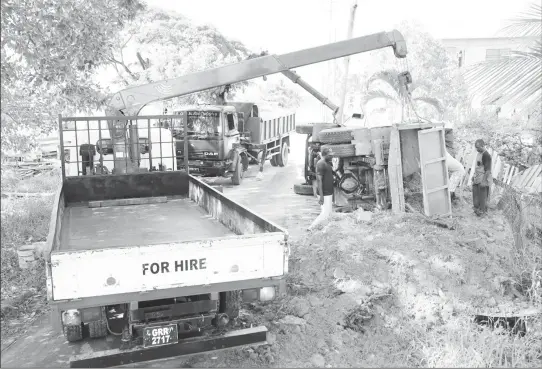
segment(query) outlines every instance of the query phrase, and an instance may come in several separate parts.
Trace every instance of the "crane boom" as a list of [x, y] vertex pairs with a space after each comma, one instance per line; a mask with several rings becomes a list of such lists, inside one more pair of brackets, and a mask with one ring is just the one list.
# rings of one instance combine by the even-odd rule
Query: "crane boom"
[[[212, 69], [194, 73], [176, 78], [127, 88], [118, 92], [111, 97], [107, 104], [107, 115], [126, 115], [135, 116], [146, 105], [153, 102], [186, 95], [218, 87], [277, 73], [283, 73], [293, 80], [295, 76], [287, 73], [291, 69], [356, 54], [388, 47], [392, 47], [397, 58], [405, 58], [407, 53], [406, 43], [401, 33], [394, 30], [350, 39], [280, 55], [267, 55]], [[336, 106], [330, 103], [326, 103], [327, 99], [307, 84], [300, 83], [300, 85], [333, 110], [336, 110]]]

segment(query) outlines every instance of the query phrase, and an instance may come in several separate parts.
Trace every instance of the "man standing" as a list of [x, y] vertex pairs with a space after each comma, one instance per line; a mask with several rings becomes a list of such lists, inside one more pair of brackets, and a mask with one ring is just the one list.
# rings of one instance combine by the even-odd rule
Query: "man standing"
[[465, 172], [463, 165], [456, 159], [452, 157], [448, 151], [446, 152], [447, 164], [448, 170], [450, 174], [449, 185], [449, 190], [451, 194], [451, 200], [454, 201], [457, 199], [455, 191], [462, 180]]
[[492, 165], [492, 159], [490, 154], [486, 151], [484, 142], [481, 138], [475, 141], [475, 147], [478, 152], [474, 169], [473, 184], [473, 205], [475, 214], [479, 216], [484, 216], [487, 212], [487, 205], [489, 194], [489, 189], [492, 182], [492, 175], [491, 171]]
[[317, 180], [319, 199], [319, 203], [321, 206], [321, 212], [317, 218], [313, 222], [308, 229], [310, 232], [315, 227], [327, 219], [331, 215], [332, 211], [333, 189], [333, 172], [332, 161], [333, 153], [331, 149], [326, 147], [321, 152], [321, 158], [316, 165]]

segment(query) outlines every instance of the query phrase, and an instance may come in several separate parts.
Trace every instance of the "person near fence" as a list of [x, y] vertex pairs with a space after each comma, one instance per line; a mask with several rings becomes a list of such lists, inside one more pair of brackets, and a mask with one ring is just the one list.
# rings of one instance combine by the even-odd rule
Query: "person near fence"
[[321, 152], [321, 158], [316, 165], [317, 180], [319, 199], [319, 203], [321, 206], [321, 212], [317, 218], [313, 222], [307, 230], [311, 231], [318, 225], [328, 219], [332, 212], [333, 200], [333, 180], [334, 182], [332, 162], [333, 153], [330, 148], [324, 147]]
[[451, 200], [454, 201], [457, 199], [456, 193], [455, 192], [458, 186], [461, 182], [465, 173], [465, 170], [463, 166], [457, 159], [453, 158], [451, 154], [447, 150], [446, 155], [446, 159], [448, 170], [450, 174], [449, 185], [449, 190], [451, 194]]
[[475, 141], [475, 147], [478, 152], [475, 165], [474, 172], [472, 189], [473, 197], [473, 205], [475, 214], [479, 216], [483, 216], [487, 214], [487, 205], [489, 197], [489, 191], [492, 180], [492, 175], [491, 171], [492, 165], [492, 158], [485, 148], [485, 143], [481, 138]]

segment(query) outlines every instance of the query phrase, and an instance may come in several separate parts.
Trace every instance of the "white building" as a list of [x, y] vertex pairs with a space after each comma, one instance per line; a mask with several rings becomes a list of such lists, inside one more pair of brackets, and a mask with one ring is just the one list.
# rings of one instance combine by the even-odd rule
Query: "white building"
[[[496, 37], [494, 38], [456, 38], [442, 39], [441, 41], [449, 53], [456, 58], [458, 68], [464, 69], [475, 64], [485, 61], [496, 60], [509, 57], [513, 51], [527, 51], [533, 43], [538, 38], [534, 37]], [[506, 104], [503, 106], [495, 106], [495, 109], [500, 108], [499, 117], [511, 117], [518, 106], [509, 106]], [[481, 107], [481, 99], [474, 98], [472, 108], [477, 108]]]

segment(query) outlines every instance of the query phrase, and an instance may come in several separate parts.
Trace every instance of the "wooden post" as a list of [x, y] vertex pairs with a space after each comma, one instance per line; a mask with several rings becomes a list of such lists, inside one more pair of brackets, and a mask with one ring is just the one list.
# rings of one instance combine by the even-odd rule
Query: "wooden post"
[[392, 209], [393, 213], [405, 213], [405, 206], [402, 167], [402, 161], [399, 131], [397, 126], [393, 126], [390, 137], [390, 144], [388, 162], [388, 172], [390, 193], [392, 202]]

